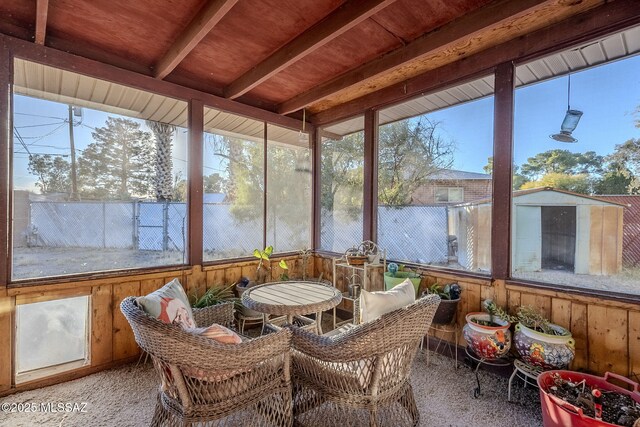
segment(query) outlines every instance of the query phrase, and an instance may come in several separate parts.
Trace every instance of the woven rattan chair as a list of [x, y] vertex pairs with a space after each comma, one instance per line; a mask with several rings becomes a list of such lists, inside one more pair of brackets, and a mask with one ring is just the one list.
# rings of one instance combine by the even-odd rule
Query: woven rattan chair
[[422, 337], [427, 333], [440, 299], [437, 295], [429, 295], [404, 308], [386, 314], [374, 321], [354, 326], [345, 332], [335, 336], [319, 336], [292, 326], [294, 352], [292, 358], [294, 390], [294, 417], [297, 425], [314, 426], [387, 426], [418, 425], [419, 416], [409, 378], [413, 361]]
[[[269, 335], [237, 344], [224, 344], [184, 331], [181, 327], [163, 323], [149, 316], [137, 306], [133, 297], [129, 297], [121, 302], [121, 310], [131, 325], [138, 345], [150, 355], [160, 379], [158, 399], [151, 425], [244, 426], [254, 425], [278, 427], [292, 425], [292, 395], [290, 375], [290, 360], [291, 332], [285, 329]], [[193, 311], [197, 326], [208, 326], [215, 323], [230, 327], [233, 319], [233, 304], [228, 303]]]

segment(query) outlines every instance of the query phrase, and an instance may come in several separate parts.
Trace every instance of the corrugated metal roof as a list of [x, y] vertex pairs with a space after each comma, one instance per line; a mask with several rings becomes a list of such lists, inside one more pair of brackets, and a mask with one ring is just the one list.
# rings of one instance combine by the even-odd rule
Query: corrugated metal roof
[[491, 180], [492, 176], [487, 174], [472, 172], [458, 170], [448, 169], [443, 169], [429, 176], [428, 179], [433, 180]]
[[[627, 207], [622, 201], [617, 201], [607, 198], [611, 196], [593, 196], [550, 187], [537, 187], [537, 188], [513, 191], [512, 198], [515, 198], [529, 194], [547, 191], [567, 194], [573, 196], [597, 201]], [[492, 198], [484, 198], [482, 199], [476, 200], [458, 205], [456, 206], [466, 206], [492, 203]]]
[[[188, 118], [188, 104], [184, 101], [101, 80], [76, 73], [16, 58], [14, 65], [14, 92], [19, 94], [136, 118], [172, 124], [181, 127], [186, 127]], [[205, 108], [204, 127], [206, 132], [214, 133], [262, 142], [264, 135], [264, 122], [208, 108]], [[308, 143], [302, 144], [299, 137], [300, 131], [268, 124], [268, 139], [273, 142], [308, 147]]]
[[[523, 86], [539, 82], [622, 58], [640, 53], [640, 26], [639, 26], [575, 48], [554, 54], [516, 67], [516, 87]], [[379, 123], [384, 124], [420, 115], [492, 95], [494, 91], [494, 76], [488, 76], [458, 86], [423, 96], [380, 110]], [[341, 122], [337, 125], [332, 125], [325, 129], [333, 133], [344, 135], [362, 130], [364, 126], [364, 121], [362, 117]]]
[[188, 115], [186, 102], [132, 88], [44, 65], [31, 62], [20, 59], [16, 59], [14, 63], [14, 89], [15, 93], [67, 104], [94, 109], [141, 119], [157, 121], [176, 125], [182, 127], [186, 127]]

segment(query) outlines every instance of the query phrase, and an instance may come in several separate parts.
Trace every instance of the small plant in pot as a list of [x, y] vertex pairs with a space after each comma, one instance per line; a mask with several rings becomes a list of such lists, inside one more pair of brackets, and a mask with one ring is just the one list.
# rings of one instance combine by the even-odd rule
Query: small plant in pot
[[511, 346], [511, 333], [509, 329], [511, 325], [509, 320], [503, 318], [496, 314], [496, 305], [490, 300], [485, 300], [483, 303], [486, 312], [471, 312], [466, 315], [466, 324], [463, 329], [463, 335], [470, 349], [479, 357], [489, 361], [499, 359], [507, 355]]
[[440, 296], [441, 300], [433, 319], [432, 323], [442, 325], [450, 324], [453, 320], [456, 314], [462, 288], [457, 283], [453, 283], [442, 286], [437, 282], [426, 290], [422, 295], [431, 294], [435, 294]]
[[264, 250], [254, 249], [253, 256], [259, 259], [258, 265], [256, 269], [256, 283], [262, 284], [266, 282], [267, 276], [271, 268], [270, 265], [270, 257], [273, 252], [273, 246], [267, 246]]
[[403, 265], [399, 265], [395, 263], [389, 263], [387, 267], [387, 272], [384, 273], [385, 290], [389, 290], [403, 282], [408, 278], [412, 283], [416, 291], [416, 296], [418, 293], [418, 291], [422, 278], [420, 275], [412, 271], [405, 269]]
[[575, 356], [575, 344], [570, 331], [558, 325], [550, 323], [541, 312], [530, 306], [520, 306], [515, 316], [510, 316], [502, 310], [498, 308], [500, 315], [508, 318], [511, 322], [516, 323], [514, 338], [515, 347], [521, 359], [529, 365], [538, 366], [545, 370], [556, 369], [566, 369]]

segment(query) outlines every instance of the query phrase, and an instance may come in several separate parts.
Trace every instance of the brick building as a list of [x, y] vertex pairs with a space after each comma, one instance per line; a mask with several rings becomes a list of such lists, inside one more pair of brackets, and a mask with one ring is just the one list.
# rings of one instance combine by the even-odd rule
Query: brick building
[[443, 169], [431, 176], [428, 183], [417, 189], [413, 194], [412, 204], [417, 205], [444, 204], [456, 204], [474, 201], [491, 196], [492, 186], [492, 179], [491, 175], [450, 169]]

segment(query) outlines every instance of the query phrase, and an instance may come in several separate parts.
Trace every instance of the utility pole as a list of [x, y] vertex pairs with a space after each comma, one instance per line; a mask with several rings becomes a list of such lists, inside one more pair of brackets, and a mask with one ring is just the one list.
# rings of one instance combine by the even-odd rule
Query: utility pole
[[68, 109], [69, 135], [70, 139], [71, 161], [71, 181], [72, 187], [70, 197], [71, 200], [79, 200], [77, 188], [76, 158], [74, 138], [73, 121], [73, 106], [69, 104]]

